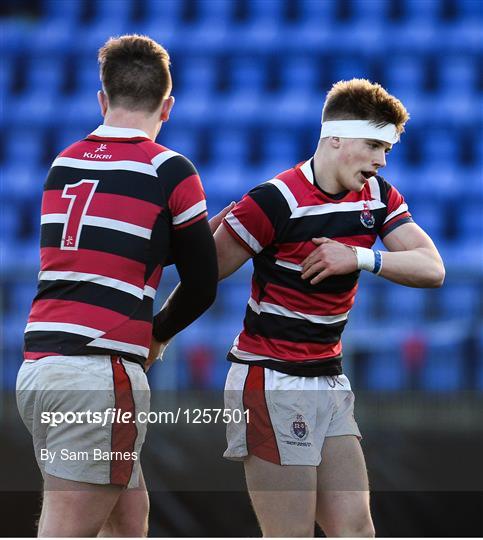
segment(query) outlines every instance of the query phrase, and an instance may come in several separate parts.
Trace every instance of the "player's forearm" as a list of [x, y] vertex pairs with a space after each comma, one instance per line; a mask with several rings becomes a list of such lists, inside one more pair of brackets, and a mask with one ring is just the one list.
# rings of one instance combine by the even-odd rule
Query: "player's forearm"
[[181, 281], [168, 299], [159, 313], [153, 319], [153, 334], [157, 341], [163, 342], [167, 341], [190, 324], [211, 306], [216, 295], [218, 272], [215, 242], [206, 220], [201, 220], [187, 228], [173, 232], [171, 242], [173, 254]]
[[443, 263], [437, 251], [429, 248], [418, 248], [408, 251], [400, 251], [394, 252], [386, 251], [382, 252], [382, 269], [379, 275], [391, 281], [404, 285], [412, 287], [431, 288], [440, 287], [443, 283], [445, 276], [445, 271]]
[[206, 282], [197, 286], [188, 285], [181, 282], [174, 290], [161, 310], [153, 319], [153, 334], [156, 339], [161, 342], [169, 341], [172, 337], [188, 326], [208, 309], [214, 301], [216, 296], [216, 280], [214, 283]]

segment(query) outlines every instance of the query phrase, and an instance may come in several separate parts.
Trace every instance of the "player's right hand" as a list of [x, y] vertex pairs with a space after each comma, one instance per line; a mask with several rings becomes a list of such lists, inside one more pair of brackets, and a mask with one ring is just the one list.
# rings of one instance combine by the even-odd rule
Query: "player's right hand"
[[152, 338], [149, 352], [148, 357], [144, 365], [145, 371], [147, 372], [153, 363], [158, 359], [162, 360], [163, 354], [169, 343], [169, 341], [164, 343], [157, 341], [153, 336]]

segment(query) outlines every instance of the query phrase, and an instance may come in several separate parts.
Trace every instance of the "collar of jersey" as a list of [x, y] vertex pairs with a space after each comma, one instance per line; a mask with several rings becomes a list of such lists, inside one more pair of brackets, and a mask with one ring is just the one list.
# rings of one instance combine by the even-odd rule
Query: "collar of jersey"
[[304, 177], [312, 186], [315, 191], [321, 195], [327, 200], [334, 203], [342, 202], [346, 197], [350, 195], [351, 191], [344, 191], [336, 195], [335, 197], [321, 189], [316, 182], [314, 172], [313, 166], [313, 162], [314, 158], [312, 157], [304, 163], [296, 167]]
[[299, 166], [299, 169], [304, 176], [310, 183], [311, 184], [315, 186], [315, 180], [312, 168], [312, 165], [313, 157], [312, 157], [304, 163]]
[[138, 137], [146, 138], [150, 138], [144, 131], [137, 129], [116, 127], [105, 125], [101, 125], [94, 131], [90, 134], [100, 137], [107, 138], [140, 138]]

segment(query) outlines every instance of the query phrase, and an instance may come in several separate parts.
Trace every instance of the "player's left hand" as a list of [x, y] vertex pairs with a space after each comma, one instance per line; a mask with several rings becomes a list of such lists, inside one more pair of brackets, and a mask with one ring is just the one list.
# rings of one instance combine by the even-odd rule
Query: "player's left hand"
[[312, 277], [310, 283], [314, 285], [326, 278], [333, 275], [340, 275], [352, 273], [357, 270], [357, 258], [353, 250], [345, 244], [323, 237], [319, 238], [313, 238], [312, 241], [317, 246], [302, 263], [302, 279], [308, 279]]

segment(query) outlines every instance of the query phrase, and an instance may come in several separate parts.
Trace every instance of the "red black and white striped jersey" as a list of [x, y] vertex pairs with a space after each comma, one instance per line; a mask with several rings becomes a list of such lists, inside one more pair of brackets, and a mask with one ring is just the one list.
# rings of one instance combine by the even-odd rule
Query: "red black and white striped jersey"
[[229, 360], [260, 365], [298, 375], [340, 373], [342, 353], [341, 336], [356, 294], [359, 271], [346, 275], [332, 276], [315, 285], [301, 278], [301, 263], [315, 248], [311, 238], [323, 236], [350, 245], [372, 248], [378, 235], [382, 238], [397, 227], [412, 220], [403, 196], [380, 176], [370, 178], [361, 192], [348, 192], [341, 198], [332, 198], [319, 189], [314, 180], [312, 159], [254, 188], [236, 205], [223, 222], [228, 232], [253, 254], [253, 272], [251, 293], [246, 312], [243, 331], [237, 336], [228, 356]]
[[25, 359], [32, 360], [52, 355], [120, 354], [124, 357], [142, 363], [147, 357], [151, 340], [154, 297], [161, 277], [163, 264], [168, 253], [172, 231], [190, 226], [207, 216], [205, 196], [197, 171], [187, 158], [152, 141], [143, 131], [102, 125], [87, 137], [64, 150], [53, 162], [44, 187], [41, 215], [41, 261], [37, 294], [34, 299], [25, 332]]

